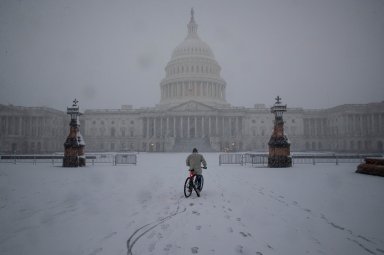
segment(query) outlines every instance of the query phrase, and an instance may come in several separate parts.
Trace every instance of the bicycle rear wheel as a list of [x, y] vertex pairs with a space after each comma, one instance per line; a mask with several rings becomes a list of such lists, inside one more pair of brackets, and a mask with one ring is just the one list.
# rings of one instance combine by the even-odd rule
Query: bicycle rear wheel
[[[196, 176], [194, 181], [194, 185], [196, 188], [200, 187], [200, 191], [203, 189], [204, 179], [203, 175], [199, 175], [198, 178]], [[201, 181], [198, 181], [199, 180]]]
[[190, 177], [189, 177], [187, 178], [186, 178], [184, 186], [184, 193], [185, 197], [187, 197], [191, 196], [193, 188], [193, 184], [191, 185]]
[[202, 190], [203, 189], [204, 179], [203, 175], [201, 175], [201, 177], [200, 190]]

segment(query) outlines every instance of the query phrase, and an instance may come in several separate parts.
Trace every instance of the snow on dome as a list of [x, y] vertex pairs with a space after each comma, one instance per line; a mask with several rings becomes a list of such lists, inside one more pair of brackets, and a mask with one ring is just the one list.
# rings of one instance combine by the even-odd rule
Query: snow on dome
[[159, 106], [170, 106], [187, 102], [193, 100], [209, 105], [216, 105], [225, 106], [229, 105], [225, 99], [225, 94], [226, 82], [221, 78], [220, 74], [221, 68], [215, 59], [212, 51], [208, 44], [202, 41], [197, 34], [197, 25], [194, 19], [194, 12], [192, 8], [191, 13], [191, 18], [188, 24], [188, 33], [184, 41], [175, 48], [172, 54], [171, 59], [167, 64], [165, 68], [166, 76], [160, 83], [161, 91], [161, 98]]
[[177, 58], [182, 57], [186, 57], [197, 56], [206, 57], [214, 59], [214, 55], [208, 44], [207, 44], [198, 38], [191, 38], [187, 36], [187, 38], [173, 51], [171, 60], [175, 60]]
[[203, 42], [199, 37], [197, 33], [197, 29], [198, 25], [196, 23], [194, 19], [194, 11], [192, 7], [191, 12], [191, 17], [190, 21], [187, 26], [188, 28], [188, 34], [184, 41], [178, 46], [176, 48], [173, 52], [172, 56], [172, 60], [179, 57], [191, 56], [195, 56], [197, 55], [205, 57], [214, 58], [214, 55], [210, 47], [209, 47], [207, 43]]

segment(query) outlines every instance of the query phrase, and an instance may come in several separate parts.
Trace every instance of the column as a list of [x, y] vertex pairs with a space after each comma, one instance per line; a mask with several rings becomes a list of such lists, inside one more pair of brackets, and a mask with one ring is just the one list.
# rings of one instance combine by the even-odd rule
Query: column
[[183, 138], [183, 123], [184, 125], [183, 120], [183, 116], [180, 116], [180, 137]]
[[234, 126], [234, 134], [237, 138], [238, 134], [238, 118], [236, 115], [234, 118], [234, 123], [235, 121]]
[[216, 136], [219, 136], [219, 129], [218, 120], [219, 122], [218, 116], [214, 116], [212, 119], [214, 123], [214, 126], [213, 131]]
[[243, 125], [244, 127], [243, 122], [243, 118], [241, 117], [239, 117], [239, 132], [240, 136], [243, 136]]
[[160, 117], [160, 137], [163, 137], [163, 119], [164, 118]]
[[13, 134], [12, 129], [13, 128], [12, 125], [12, 118], [11, 116], [7, 116], [7, 135], [11, 135]]
[[[21, 115], [18, 119], [18, 123], [19, 121], [18, 126], [18, 133], [21, 137], [22, 133], [22, 118]], [[45, 131], [44, 129], [43, 133]]]
[[212, 119], [211, 121], [211, 116], [209, 116], [208, 119], [208, 136], [211, 137], [212, 136], [211, 125]]
[[148, 138], [149, 136], [149, 120], [146, 116], [145, 121], [145, 127], [144, 127], [146, 130], [145, 138]]
[[174, 126], [173, 131], [173, 137], [176, 137], [176, 133], [177, 135], [176, 130], [176, 116], [173, 116], [173, 128]]
[[201, 127], [202, 125], [201, 133], [201, 137], [205, 137], [204, 123], [204, 119], [205, 119], [204, 115], [202, 116]]
[[222, 132], [222, 136], [225, 136], [226, 134], [225, 120], [225, 116], [223, 116], [222, 119], [222, 128], [223, 126]]
[[163, 134], [165, 138], [168, 137], [169, 133], [168, 130], [169, 132], [169, 120], [168, 118], [170, 117], [164, 117], [163, 120], [164, 121], [163, 130], [164, 134]]
[[154, 116], [153, 121], [153, 134], [156, 139], [156, 119]]
[[187, 119], [188, 119], [187, 126], [187, 137], [190, 138], [191, 137], [190, 134], [190, 118], [192, 117], [188, 116]]

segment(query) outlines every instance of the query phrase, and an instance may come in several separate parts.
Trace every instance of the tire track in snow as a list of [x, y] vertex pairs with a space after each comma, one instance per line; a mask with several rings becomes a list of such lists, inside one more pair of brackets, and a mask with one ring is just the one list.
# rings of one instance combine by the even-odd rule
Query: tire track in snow
[[132, 235], [128, 238], [127, 243], [127, 255], [133, 255], [132, 250], [132, 249], [137, 241], [147, 233], [161, 224], [169, 220], [178, 214], [185, 212], [187, 208], [182, 209], [184, 210], [180, 210], [180, 201], [184, 196], [183, 194], [178, 200], [177, 204], [177, 208], [174, 212], [167, 216], [151, 223], [146, 224], [135, 230]]

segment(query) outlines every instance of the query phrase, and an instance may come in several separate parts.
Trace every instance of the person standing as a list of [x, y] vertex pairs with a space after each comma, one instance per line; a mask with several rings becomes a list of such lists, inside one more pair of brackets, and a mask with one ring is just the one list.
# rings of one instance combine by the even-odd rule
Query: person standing
[[207, 163], [203, 155], [199, 154], [197, 149], [195, 148], [193, 148], [192, 154], [189, 155], [186, 160], [186, 165], [189, 166], [189, 171], [194, 171], [194, 172], [196, 176], [197, 188], [197, 192], [200, 193], [202, 186], [201, 188], [202, 172], [202, 167], [203, 165], [203, 169], [207, 169]]

